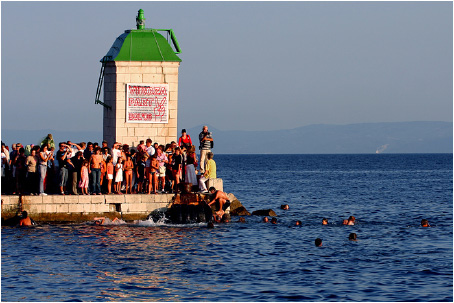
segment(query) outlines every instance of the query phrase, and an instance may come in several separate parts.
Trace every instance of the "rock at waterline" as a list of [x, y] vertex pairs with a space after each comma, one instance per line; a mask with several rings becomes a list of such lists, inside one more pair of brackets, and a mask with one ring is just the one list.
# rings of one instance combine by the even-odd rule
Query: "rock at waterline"
[[274, 217], [277, 216], [275, 212], [271, 209], [266, 209], [262, 210], [257, 210], [252, 212], [252, 215], [259, 216], [270, 216]]
[[227, 195], [231, 203], [229, 212], [231, 216], [249, 216], [251, 215], [236, 197], [231, 193], [227, 194]]
[[[216, 201], [210, 208], [207, 204], [213, 196], [208, 194], [192, 193], [186, 194], [176, 194], [169, 208], [165, 213], [165, 218], [160, 217], [161, 213], [149, 214], [154, 220], [158, 219], [175, 223], [184, 223], [182, 224], [193, 223], [208, 222], [212, 219], [212, 215], [219, 209], [219, 205]], [[229, 207], [225, 211], [225, 213], [229, 218], [232, 214], [233, 216], [244, 215], [250, 215], [250, 214], [233, 194], [227, 193], [228, 198], [231, 203]]]

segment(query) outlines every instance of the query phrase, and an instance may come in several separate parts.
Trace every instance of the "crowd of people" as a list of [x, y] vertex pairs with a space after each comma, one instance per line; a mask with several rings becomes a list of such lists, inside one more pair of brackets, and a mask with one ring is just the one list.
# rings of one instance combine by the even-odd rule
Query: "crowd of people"
[[50, 134], [38, 145], [28, 145], [24, 146], [20, 143], [12, 144], [11, 149], [2, 142], [1, 151], [2, 171], [1, 188], [2, 194], [36, 195], [59, 194], [63, 195], [72, 194], [94, 195], [109, 194], [142, 194], [179, 193], [180, 183], [191, 183], [199, 188], [201, 192], [207, 192], [206, 181], [216, 178], [216, 165], [211, 150], [213, 146], [212, 134], [208, 131], [208, 127], [204, 126], [199, 136], [200, 163], [197, 158], [196, 149], [189, 135], [184, 128], [177, 144], [175, 140], [165, 145], [154, 142], [149, 138], [142, 141], [134, 148], [116, 141], [110, 148], [105, 140], [100, 144], [93, 142], [87, 142], [76, 143], [69, 141], [61, 142], [56, 146]]

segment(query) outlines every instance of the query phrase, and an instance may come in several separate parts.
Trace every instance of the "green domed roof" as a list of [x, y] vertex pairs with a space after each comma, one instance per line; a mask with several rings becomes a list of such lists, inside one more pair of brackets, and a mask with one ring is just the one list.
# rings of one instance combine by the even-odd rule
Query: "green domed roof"
[[[183, 61], [175, 54], [180, 53], [180, 51], [177, 40], [174, 36], [172, 30], [142, 29], [136, 30], [126, 30], [123, 34], [118, 37], [106, 55], [101, 61], [152, 61], [179, 62]], [[169, 43], [158, 31], [167, 31], [170, 35], [172, 41], [177, 51], [177, 52], [174, 51]]]

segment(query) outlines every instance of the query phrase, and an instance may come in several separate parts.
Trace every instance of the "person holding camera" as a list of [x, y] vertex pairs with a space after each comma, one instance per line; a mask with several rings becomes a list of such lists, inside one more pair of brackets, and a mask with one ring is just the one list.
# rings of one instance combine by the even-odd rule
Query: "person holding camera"
[[200, 151], [200, 164], [199, 162], [200, 168], [200, 172], [203, 174], [205, 171], [205, 167], [207, 156], [208, 153], [211, 152], [211, 148], [213, 148], [213, 142], [212, 133], [208, 131], [208, 126], [203, 126], [203, 130], [202, 131], [199, 135], [199, 139], [200, 143], [199, 147]]
[[69, 145], [66, 144], [62, 142], [60, 143], [59, 144], [59, 149], [56, 154], [60, 172], [60, 183], [59, 185], [61, 194], [64, 195], [66, 190], [66, 185], [68, 178], [68, 174], [69, 174], [67, 165], [67, 159], [71, 158], [72, 151]]

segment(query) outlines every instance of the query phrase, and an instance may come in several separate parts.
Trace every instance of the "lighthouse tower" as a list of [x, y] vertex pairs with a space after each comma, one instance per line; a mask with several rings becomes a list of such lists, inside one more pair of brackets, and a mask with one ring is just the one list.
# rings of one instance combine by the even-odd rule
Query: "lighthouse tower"
[[[98, 84], [98, 90], [95, 103], [103, 105], [103, 138], [111, 147], [114, 142], [118, 142], [132, 146], [137, 146], [140, 140], [145, 140], [149, 138], [160, 144], [168, 143], [177, 139], [178, 82], [178, 71], [181, 60], [176, 54], [181, 52], [175, 36], [171, 29], [157, 29], [145, 28], [144, 10], [139, 10], [136, 20], [137, 29], [127, 30], [117, 38], [108, 52], [102, 59], [101, 75]], [[104, 102], [99, 100], [101, 88], [104, 81]], [[167, 39], [161, 34], [159, 32], [167, 35]], [[169, 42], [173, 43], [173, 49]]]

